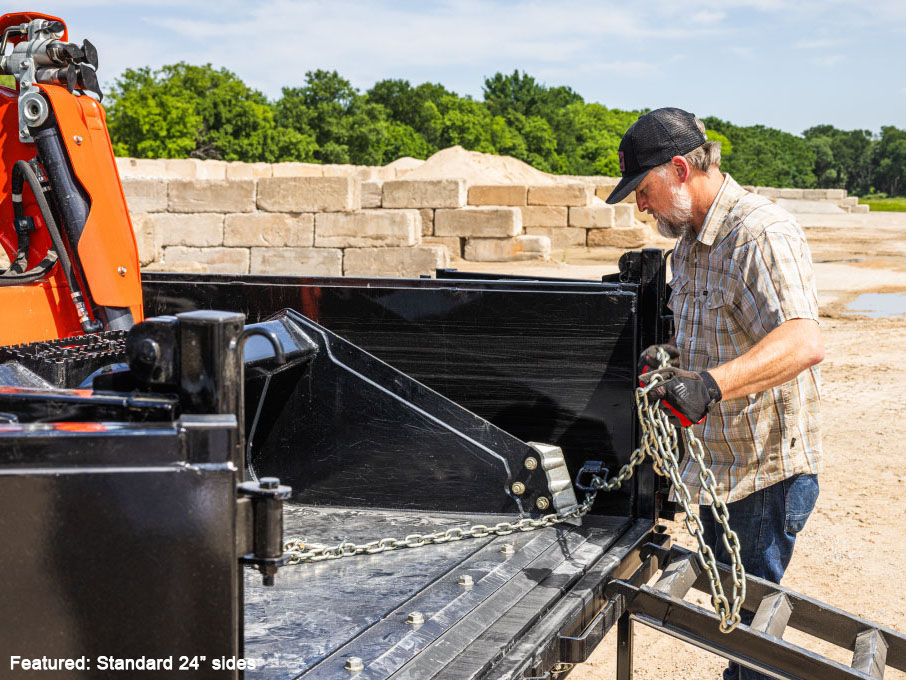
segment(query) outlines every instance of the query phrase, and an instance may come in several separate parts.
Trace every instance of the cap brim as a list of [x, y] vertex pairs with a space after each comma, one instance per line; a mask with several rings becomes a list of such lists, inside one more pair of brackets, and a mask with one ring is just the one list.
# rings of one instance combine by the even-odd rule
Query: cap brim
[[624, 176], [612, 192], [606, 199], [606, 203], [610, 204], [614, 204], [619, 202], [626, 198], [638, 185], [652, 168], [645, 168], [631, 175]]

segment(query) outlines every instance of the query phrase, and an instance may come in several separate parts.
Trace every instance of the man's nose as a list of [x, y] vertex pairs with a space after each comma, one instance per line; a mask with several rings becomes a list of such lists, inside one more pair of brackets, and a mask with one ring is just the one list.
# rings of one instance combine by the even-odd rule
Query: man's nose
[[647, 202], [643, 196], [640, 196], [636, 191], [636, 199], [638, 210], [644, 212], [647, 208]]

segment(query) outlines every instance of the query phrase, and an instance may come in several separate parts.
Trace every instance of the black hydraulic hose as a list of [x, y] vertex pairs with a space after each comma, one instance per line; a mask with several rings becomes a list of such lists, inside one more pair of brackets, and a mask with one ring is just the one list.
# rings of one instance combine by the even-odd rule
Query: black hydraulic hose
[[103, 328], [101, 323], [90, 318], [79, 283], [73, 271], [72, 264], [63, 242], [62, 237], [44, 193], [43, 188], [33, 170], [25, 160], [18, 160], [13, 167], [13, 179], [18, 173], [29, 184], [51, 239], [68, 284], [73, 302], [76, 308], [82, 328], [85, 333], [99, 332]]

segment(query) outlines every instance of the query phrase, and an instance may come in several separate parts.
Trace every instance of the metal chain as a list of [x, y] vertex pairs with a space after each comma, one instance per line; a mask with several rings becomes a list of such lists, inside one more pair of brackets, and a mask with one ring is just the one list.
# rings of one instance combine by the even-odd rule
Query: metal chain
[[[523, 518], [513, 522], [501, 522], [494, 525], [474, 525], [465, 529], [458, 527], [426, 534], [409, 534], [403, 539], [388, 537], [359, 544], [347, 541], [331, 546], [318, 545], [297, 538], [285, 542], [284, 551], [290, 554], [289, 564], [311, 563], [365, 554], [379, 554], [403, 548], [413, 548], [493, 535], [501, 536], [553, 526], [567, 520], [580, 518], [590, 511], [599, 490], [614, 491], [632, 476], [647, 454], [651, 456], [655, 473], [670, 478], [686, 516], [685, 526], [698, 543], [697, 555], [700, 565], [708, 575], [713, 607], [721, 618], [720, 631], [730, 633], [740, 622], [739, 610], [745, 599], [746, 584], [738, 537], [730, 528], [728, 509], [718, 493], [715, 478], [704, 460], [704, 447], [689, 427], [683, 429], [686, 449], [700, 468], [699, 480], [712, 501], [711, 510], [715, 520], [722, 528], [722, 539], [731, 559], [732, 603], [726, 598], [712, 549], [705, 543], [700, 519], [690, 506], [692, 497], [679, 472], [678, 432], [663, 409], [658, 408], [658, 402], [649, 403], [648, 393], [660, 380], [656, 377], [646, 386], [635, 389], [636, 407], [641, 429], [641, 443], [615, 477], [607, 481], [593, 474], [591, 485], [594, 489], [587, 493], [583, 502], [559, 512], [546, 515], [540, 518]], [[670, 358], [662, 349], [657, 354], [663, 368]]]

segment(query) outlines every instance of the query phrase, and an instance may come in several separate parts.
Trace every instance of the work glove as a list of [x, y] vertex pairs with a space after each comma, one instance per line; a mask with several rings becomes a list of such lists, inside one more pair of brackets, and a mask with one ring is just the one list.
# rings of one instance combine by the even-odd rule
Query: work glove
[[678, 419], [681, 426], [686, 427], [703, 422], [709, 410], [722, 399], [722, 393], [715, 380], [707, 371], [699, 373], [672, 367], [668, 367], [643, 374], [640, 379], [644, 385], [648, 385], [657, 375], [661, 380], [649, 391], [649, 401], [653, 398], [660, 401], [660, 406]]
[[660, 361], [657, 357], [658, 349], [664, 349], [670, 357], [668, 365], [676, 367], [679, 365], [679, 351], [677, 347], [671, 344], [657, 344], [647, 347], [641, 354], [638, 361], [638, 376], [661, 367]]

